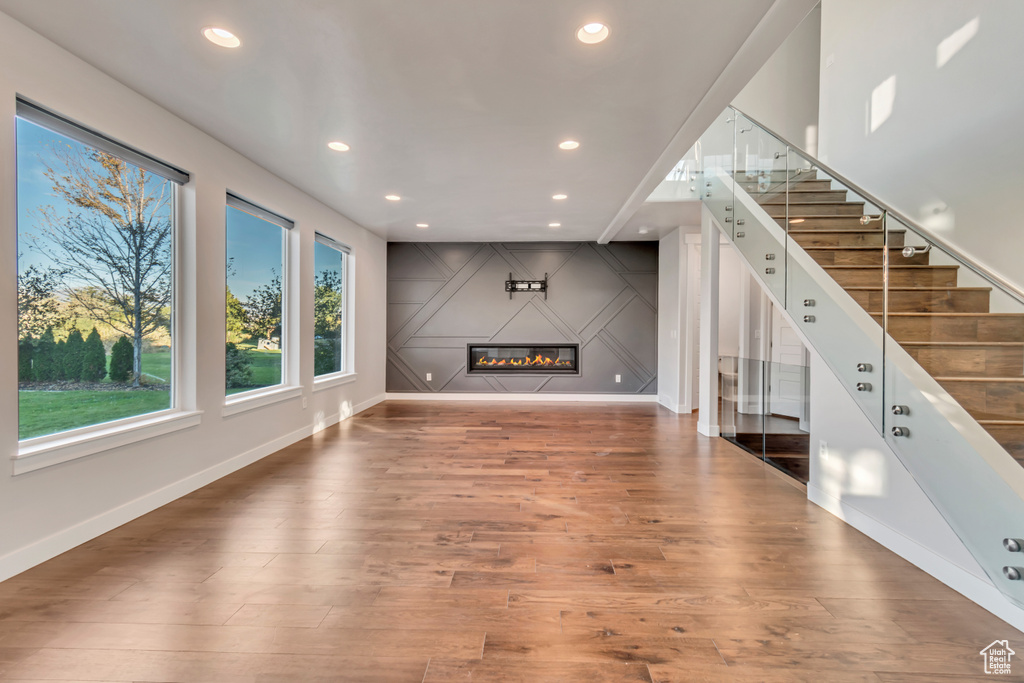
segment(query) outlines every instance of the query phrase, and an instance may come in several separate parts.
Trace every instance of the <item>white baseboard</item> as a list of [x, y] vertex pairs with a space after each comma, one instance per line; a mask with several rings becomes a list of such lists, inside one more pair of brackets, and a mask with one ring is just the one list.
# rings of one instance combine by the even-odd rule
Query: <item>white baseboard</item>
[[419, 393], [387, 392], [386, 400], [441, 401], [509, 401], [559, 402], [621, 402], [658, 403], [658, 396], [651, 394], [580, 394], [528, 393], [507, 393], [503, 392], [485, 393], [447, 393], [441, 392]]
[[[0, 581], [5, 580], [132, 520], [137, 518], [280, 450], [338, 422], [342, 419], [339, 413], [268, 442], [103, 513], [0, 557]], [[384, 400], [385, 395], [381, 394], [353, 407], [350, 417]]]
[[1024, 630], [1024, 611], [1014, 606], [986, 579], [978, 576], [953, 563], [867, 514], [826, 493], [819, 488], [809, 484], [807, 488], [807, 495], [809, 500], [852, 526], [961, 594], [1019, 630]]
[[658, 403], [661, 405], [678, 414], [688, 414], [693, 412], [692, 407], [687, 403], [681, 403], [683, 404], [675, 403], [670, 397], [663, 395], [658, 395]]

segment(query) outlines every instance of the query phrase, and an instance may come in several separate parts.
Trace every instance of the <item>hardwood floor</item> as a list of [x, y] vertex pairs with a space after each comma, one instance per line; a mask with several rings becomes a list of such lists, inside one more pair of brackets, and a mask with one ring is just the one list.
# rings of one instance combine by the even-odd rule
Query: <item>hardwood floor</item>
[[810, 503], [798, 487], [728, 442], [695, 435], [695, 416], [677, 416], [656, 405], [386, 402], [0, 585], [0, 677], [5, 680], [176, 681], [884, 681], [986, 680], [979, 651], [995, 639], [1007, 639], [1020, 652], [1024, 635]]

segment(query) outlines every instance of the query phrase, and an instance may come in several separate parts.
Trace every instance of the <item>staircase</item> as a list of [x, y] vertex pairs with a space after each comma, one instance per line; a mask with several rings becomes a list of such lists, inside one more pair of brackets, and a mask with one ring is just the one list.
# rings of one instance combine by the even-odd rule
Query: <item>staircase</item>
[[[889, 282], [888, 333], [1024, 467], [1024, 314], [990, 312], [991, 287], [958, 286], [959, 266], [930, 264], [931, 251], [903, 257], [904, 230], [888, 231]], [[754, 197], [766, 212], [862, 307], [881, 324], [884, 310], [883, 261], [886, 238], [880, 218], [865, 215], [864, 202], [848, 201], [846, 190], [833, 190], [831, 180], [818, 178], [815, 171], [772, 172], [766, 184], [764, 173], [760, 182], [737, 173], [736, 183]], [[790, 201], [786, 204], [787, 174]]]

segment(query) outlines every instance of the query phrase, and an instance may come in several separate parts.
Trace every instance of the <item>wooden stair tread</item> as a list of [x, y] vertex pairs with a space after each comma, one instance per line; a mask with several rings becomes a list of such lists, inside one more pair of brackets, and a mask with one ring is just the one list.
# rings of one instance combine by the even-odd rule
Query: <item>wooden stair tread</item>
[[[974, 317], [983, 316], [990, 317], [999, 316], [1019, 318], [1024, 317], [1024, 313], [983, 312], [936, 312], [932, 313], [928, 312], [890, 312], [889, 315], [894, 316], [908, 317], [912, 316], [925, 317], [953, 317], [957, 316], [966, 317]], [[869, 315], [878, 316], [884, 315], [881, 311], [869, 312]]]
[[1024, 376], [1020, 377], [998, 377], [976, 376], [955, 376], [951, 377], [945, 376], [933, 376], [935, 380], [941, 382], [975, 382], [998, 383], [1024, 383]]
[[[898, 269], [904, 270], [925, 269], [930, 269], [955, 270], [960, 266], [952, 265], [909, 264], [911, 265], [903, 265], [889, 266], [889, 270]], [[851, 264], [849, 265], [832, 265], [822, 266], [825, 270], [862, 269], [867, 269], [882, 270], [885, 266], [870, 264]]]
[[[883, 250], [883, 246], [873, 246], [851, 245], [849, 246], [816, 246], [804, 247], [804, 251], [820, 251], [824, 250], [839, 251], [846, 251], [844, 250], [875, 252]], [[900, 251], [904, 248], [900, 246], [890, 246], [889, 250], [896, 251]]]
[[[874, 227], [867, 225], [859, 225], [859, 226], [824, 228], [816, 228], [796, 231], [802, 233], [833, 232], [883, 232], [880, 226]], [[804, 215], [794, 218], [813, 219], [848, 218], [851, 216], [821, 215]], [[905, 233], [907, 229], [897, 228], [890, 228], [887, 232], [894, 233]]]
[[995, 341], [989, 342], [967, 341], [908, 341], [904, 342], [900, 342], [900, 346], [934, 346], [957, 347], [1013, 347], [1015, 346], [1024, 347], [1024, 341]]
[[985, 426], [1019, 426], [1024, 427], [1024, 420], [989, 419], [977, 419], [978, 424]]
[[[942, 287], [906, 286], [889, 286], [888, 291], [987, 291], [991, 291], [991, 287], [971, 287], [949, 286]], [[847, 286], [843, 288], [848, 291], [852, 290], [861, 291], [880, 291], [884, 289], [883, 287], [867, 286]]]

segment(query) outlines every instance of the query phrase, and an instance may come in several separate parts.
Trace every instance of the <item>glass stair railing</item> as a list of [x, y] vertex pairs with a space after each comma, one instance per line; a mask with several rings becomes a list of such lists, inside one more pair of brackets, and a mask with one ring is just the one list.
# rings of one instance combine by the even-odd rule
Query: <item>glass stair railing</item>
[[738, 110], [730, 107], [714, 122], [698, 143], [701, 199], [762, 284], [822, 358], [998, 588], [1013, 604], [1024, 606], [1024, 476], [1024, 293], [955, 251], [938, 238], [874, 198]]

